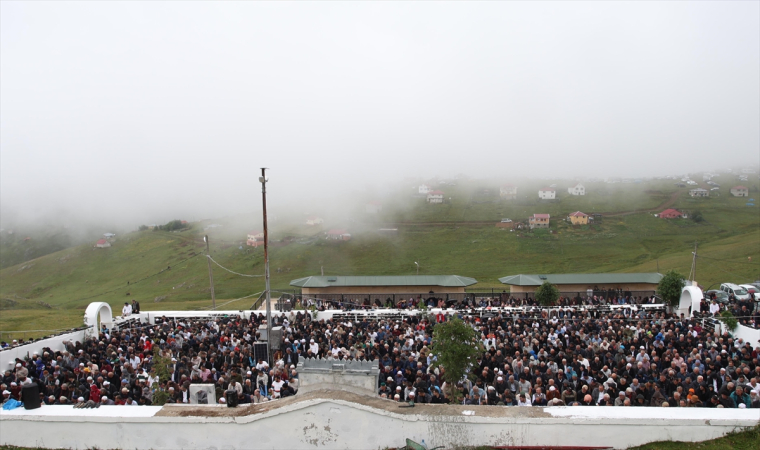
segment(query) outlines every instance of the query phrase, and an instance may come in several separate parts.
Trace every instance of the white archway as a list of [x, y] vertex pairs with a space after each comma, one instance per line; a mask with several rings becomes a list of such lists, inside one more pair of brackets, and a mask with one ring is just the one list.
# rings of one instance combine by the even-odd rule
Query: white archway
[[88, 331], [88, 335], [95, 338], [99, 337], [100, 329], [102, 324], [109, 326], [111, 325], [113, 321], [112, 310], [109, 304], [104, 302], [93, 302], [88, 305], [84, 315], [84, 324], [89, 327]]
[[689, 311], [692, 315], [700, 310], [700, 303], [703, 297], [704, 298], [702, 290], [696, 286], [685, 286], [682, 291], [679, 303], [679, 314], [689, 315]]

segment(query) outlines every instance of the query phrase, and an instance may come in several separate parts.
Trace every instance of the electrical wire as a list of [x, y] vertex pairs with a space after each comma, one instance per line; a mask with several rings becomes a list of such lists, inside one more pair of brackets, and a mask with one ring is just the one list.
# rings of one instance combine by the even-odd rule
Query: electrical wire
[[212, 258], [210, 255], [206, 255], [208, 259], [221, 268], [231, 273], [239, 276], [248, 277], [262, 277], [265, 275], [254, 275], [244, 274], [238, 273], [227, 268], [223, 266]]

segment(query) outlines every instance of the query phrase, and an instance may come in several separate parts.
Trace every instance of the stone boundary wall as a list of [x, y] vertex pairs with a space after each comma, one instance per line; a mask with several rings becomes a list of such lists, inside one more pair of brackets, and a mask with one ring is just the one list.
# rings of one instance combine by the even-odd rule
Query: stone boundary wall
[[[760, 422], [760, 410], [689, 408], [583, 407], [522, 408], [473, 407], [470, 411], [456, 405], [442, 412], [433, 405], [419, 405], [412, 410], [381, 409], [337, 399], [318, 398], [291, 404], [256, 414], [243, 416], [225, 415], [226, 406], [207, 406], [208, 414], [189, 416], [163, 414], [164, 410], [176, 410], [184, 407], [137, 407], [103, 406], [96, 410], [75, 410], [70, 406], [54, 407], [48, 406], [35, 410], [0, 411], [0, 444], [27, 447], [63, 448], [162, 449], [194, 448], [203, 449], [357, 449], [373, 450], [403, 446], [406, 437], [420, 442], [424, 439], [430, 448], [437, 446], [489, 445], [500, 446], [594, 446], [621, 449], [661, 440], [696, 442], [720, 437], [729, 432], [756, 425]], [[500, 408], [489, 412], [480, 408]]]

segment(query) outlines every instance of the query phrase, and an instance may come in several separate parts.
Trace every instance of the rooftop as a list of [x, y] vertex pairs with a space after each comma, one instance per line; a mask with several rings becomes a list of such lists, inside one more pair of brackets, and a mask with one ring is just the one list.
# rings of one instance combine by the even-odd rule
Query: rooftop
[[594, 274], [525, 274], [513, 275], [500, 278], [498, 280], [504, 284], [520, 286], [538, 286], [547, 281], [553, 284], [582, 284], [586, 285], [620, 283], [623, 284], [643, 283], [658, 284], [662, 277], [662, 274], [656, 273], [596, 273]]
[[314, 288], [337, 286], [344, 287], [367, 286], [430, 286], [453, 287], [463, 287], [472, 285], [477, 283], [476, 279], [455, 275], [414, 275], [410, 276], [314, 276], [297, 279], [290, 282], [290, 286]]

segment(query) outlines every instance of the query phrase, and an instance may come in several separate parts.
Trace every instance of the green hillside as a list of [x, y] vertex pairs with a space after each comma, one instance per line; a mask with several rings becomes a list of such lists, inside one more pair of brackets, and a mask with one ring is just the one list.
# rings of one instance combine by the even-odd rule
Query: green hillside
[[[357, 206], [352, 220], [327, 219], [326, 225], [346, 227], [354, 237], [348, 242], [326, 241], [323, 230], [297, 223], [273, 223], [270, 255], [273, 289], [288, 289], [292, 279], [321, 273], [330, 274], [413, 274], [418, 261], [421, 274], [456, 274], [478, 278], [478, 287], [502, 287], [497, 278], [516, 273], [664, 271], [674, 269], [688, 275], [694, 243], [699, 242], [698, 281], [704, 286], [727, 281], [744, 283], [760, 278], [760, 209], [746, 205], [747, 199], [732, 198], [722, 186], [720, 197], [694, 200], [668, 180], [643, 184], [587, 185], [588, 196], [571, 198], [562, 194], [558, 201], [547, 203], [520, 198], [511, 202], [484, 202], [482, 181], [451, 187], [452, 204], [430, 205], [402, 189], [393, 200], [387, 201], [380, 216], [370, 216]], [[0, 270], [0, 330], [50, 330], [81, 325], [83, 309], [92, 301], [106, 301], [119, 311], [123, 302], [138, 298], [144, 310], [203, 308], [211, 304], [203, 234], [210, 234], [212, 258], [233, 271], [248, 274], [263, 274], [263, 250], [244, 246], [247, 226], [221, 222], [224, 226], [203, 231], [208, 221], [177, 232], [143, 231], [120, 235], [110, 248], [96, 249], [89, 244], [60, 251]], [[261, 292], [264, 278], [242, 278], [213, 266], [217, 304]], [[501, 216], [524, 220], [532, 213], [552, 213], [550, 232], [510, 231], [494, 227]], [[688, 219], [663, 220], [645, 211], [666, 202], [674, 202], [673, 206], [691, 212], [700, 211], [704, 220], [698, 223]], [[562, 219], [575, 210], [613, 213], [595, 225], [573, 227]], [[226, 309], [247, 309], [256, 297], [224, 305]], [[377, 231], [393, 222], [399, 231], [389, 235]]]

